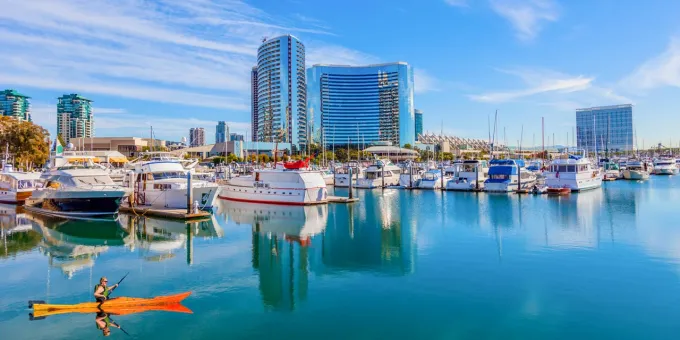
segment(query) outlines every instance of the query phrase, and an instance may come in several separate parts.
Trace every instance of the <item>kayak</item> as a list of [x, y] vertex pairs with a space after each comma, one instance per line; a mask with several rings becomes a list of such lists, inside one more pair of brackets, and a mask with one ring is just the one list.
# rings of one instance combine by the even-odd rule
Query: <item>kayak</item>
[[39, 303], [33, 304], [34, 315], [37, 312], [54, 312], [58, 311], [73, 312], [83, 309], [100, 309], [104, 311], [116, 309], [123, 309], [133, 307], [171, 305], [178, 304], [183, 300], [189, 296], [192, 292], [185, 292], [179, 294], [155, 297], [153, 298], [141, 298], [123, 297], [113, 298], [102, 303], [94, 302], [88, 302], [76, 304], [45, 304]]
[[73, 313], [82, 313], [82, 314], [103, 312], [112, 315], [126, 315], [146, 312], [149, 311], [160, 311], [192, 314], [193, 312], [188, 308], [178, 303], [171, 303], [173, 304], [149, 305], [117, 307], [110, 307], [102, 306], [103, 310], [96, 307], [92, 307], [73, 309], [56, 309], [52, 310], [46, 309], [35, 310], [31, 315], [32, 318], [43, 318], [49, 316]]

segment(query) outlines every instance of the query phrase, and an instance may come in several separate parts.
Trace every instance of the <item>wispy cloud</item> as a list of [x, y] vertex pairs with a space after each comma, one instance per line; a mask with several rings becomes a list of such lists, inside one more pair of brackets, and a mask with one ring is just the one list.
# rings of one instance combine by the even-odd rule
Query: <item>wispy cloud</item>
[[495, 91], [472, 95], [468, 96], [473, 101], [494, 103], [511, 102], [530, 98], [536, 104], [543, 106], [550, 106], [563, 111], [567, 111], [586, 106], [600, 105], [604, 102], [613, 104], [624, 103], [634, 103], [631, 99], [619, 94], [612, 88], [595, 84], [595, 77], [583, 75], [571, 75], [544, 69], [508, 69], [499, 71], [520, 78], [523, 84], [519, 89], [503, 91]]
[[458, 7], [468, 7], [469, 5], [469, 1], [467, 0], [444, 0], [445, 3], [451, 6]]
[[680, 38], [673, 38], [664, 52], [657, 56], [645, 62], [632, 73], [622, 80], [622, 85], [631, 89], [650, 89], [667, 86], [680, 87]]
[[417, 93], [435, 92], [441, 90], [440, 85], [440, 81], [426, 71], [422, 69], [416, 67], [414, 70], [414, 91]]
[[546, 22], [557, 21], [559, 17], [559, 7], [554, 0], [490, 0], [491, 8], [498, 14], [508, 20], [515, 30], [517, 36], [520, 40], [527, 41], [533, 40], [541, 30]]

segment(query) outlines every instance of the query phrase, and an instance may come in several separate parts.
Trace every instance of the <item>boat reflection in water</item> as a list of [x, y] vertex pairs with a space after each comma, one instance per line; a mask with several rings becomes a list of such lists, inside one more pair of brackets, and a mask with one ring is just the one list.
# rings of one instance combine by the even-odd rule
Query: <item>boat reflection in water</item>
[[118, 221], [107, 221], [71, 220], [34, 214], [26, 215], [32, 221], [34, 230], [42, 235], [42, 241], [39, 246], [40, 251], [48, 257], [50, 267], [60, 268], [69, 279], [79, 270], [92, 267], [96, 258], [102, 253], [108, 251], [110, 247], [125, 246], [131, 246], [134, 237], [120, 227]]
[[220, 239], [223, 235], [223, 231], [216, 221], [214, 214], [204, 219], [186, 221], [170, 220], [124, 214], [119, 215], [119, 222], [125, 230], [134, 236], [134, 241], [133, 246], [145, 260], [153, 262], [159, 262], [175, 257], [175, 253], [180, 249], [186, 248], [186, 260], [188, 264], [193, 264], [193, 239], [197, 237], [206, 239], [215, 237]]
[[297, 301], [305, 300], [307, 294], [310, 256], [313, 249], [318, 249], [322, 246], [318, 234], [322, 233], [326, 227], [328, 216], [328, 205], [302, 206], [287, 206], [247, 203], [223, 200], [219, 204], [218, 211], [227, 215], [235, 223], [241, 225], [249, 225], [252, 229], [252, 265], [259, 275], [259, 287], [264, 305], [268, 308], [279, 310], [293, 310]]
[[26, 216], [22, 207], [0, 204], [0, 258], [15, 256], [20, 253], [30, 251], [38, 245], [41, 238], [39, 233], [33, 230], [32, 223]]

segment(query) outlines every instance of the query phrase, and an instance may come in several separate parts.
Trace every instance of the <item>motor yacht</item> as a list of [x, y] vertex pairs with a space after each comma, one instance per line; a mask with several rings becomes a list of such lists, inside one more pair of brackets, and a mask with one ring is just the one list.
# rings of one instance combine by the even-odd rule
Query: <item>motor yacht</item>
[[603, 176], [603, 180], [609, 180], [609, 181], [621, 179], [622, 177], [622, 173], [621, 171], [618, 163], [613, 161], [605, 160], [601, 162], [601, 165], [604, 172]]
[[546, 187], [556, 189], [567, 188], [573, 191], [579, 191], [600, 188], [602, 184], [603, 176], [601, 170], [592, 163], [589, 158], [575, 155], [569, 155], [565, 154], [552, 161], [547, 171], [544, 172]]
[[126, 183], [128, 187], [134, 192], [134, 204], [144, 207], [186, 209], [188, 205], [187, 197], [189, 182], [188, 176], [192, 177], [191, 186], [192, 204], [197, 201], [199, 209], [209, 209], [213, 206], [220, 188], [218, 184], [200, 179], [193, 179], [195, 174], [176, 159], [162, 159], [158, 160], [142, 161], [136, 163]]
[[401, 169], [397, 166], [387, 159], [377, 160], [364, 171], [363, 176], [358, 179], [356, 185], [357, 188], [364, 188], [369, 189], [382, 187], [395, 186], [399, 184]]
[[652, 173], [656, 175], [677, 175], [679, 170], [675, 159], [667, 157], [662, 157], [654, 160], [653, 165], [653, 169]]
[[442, 169], [430, 169], [422, 174], [421, 178], [416, 182], [416, 188], [421, 189], [441, 189], [443, 184], [449, 181], [451, 177], [444, 175]]
[[235, 177], [225, 182], [220, 193], [219, 198], [233, 201], [291, 205], [306, 205], [327, 203], [327, 186], [319, 171], [305, 170], [306, 166], [295, 161], [295, 166], [287, 166], [283, 169], [265, 169], [255, 170], [253, 175]]
[[489, 176], [484, 182], [484, 190], [488, 192], [513, 192], [522, 189], [530, 190], [536, 183], [536, 175], [530, 171], [526, 170], [524, 160], [502, 159], [495, 159], [490, 161]]
[[650, 174], [648, 170], [648, 166], [644, 163], [638, 160], [631, 159], [627, 161], [626, 168], [623, 172], [623, 178], [627, 180], [645, 180], [649, 179]]
[[35, 188], [39, 186], [40, 173], [36, 172], [18, 172], [14, 171], [12, 165], [6, 162], [2, 165], [2, 171], [0, 174], [0, 203], [18, 204], [21, 205], [30, 197]]
[[349, 187], [349, 171], [351, 167], [352, 173], [352, 180], [355, 184], [357, 179], [363, 177], [363, 173], [364, 169], [359, 163], [355, 162], [350, 162], [342, 166], [336, 167], [334, 171], [334, 187]]
[[451, 173], [451, 178], [446, 183], [445, 190], [469, 191], [474, 190], [480, 190], [484, 188], [484, 183], [488, 176], [489, 169], [488, 162], [484, 160], [466, 160], [461, 163], [454, 164], [452, 171], [446, 173]]
[[417, 185], [422, 176], [425, 171], [423, 166], [412, 162], [408, 162], [401, 166], [401, 172], [399, 178], [399, 182], [398, 186], [402, 188], [406, 188], [411, 189], [417, 187]]
[[92, 161], [94, 157], [80, 155], [77, 159], [57, 157], [51, 162], [52, 166], [41, 175], [40, 180], [44, 183], [41, 187], [34, 190], [31, 197], [26, 203], [26, 209], [38, 213], [50, 216], [87, 218], [111, 216], [117, 213], [122, 200], [130, 192], [125, 188], [115, 184], [110, 177], [108, 171]]

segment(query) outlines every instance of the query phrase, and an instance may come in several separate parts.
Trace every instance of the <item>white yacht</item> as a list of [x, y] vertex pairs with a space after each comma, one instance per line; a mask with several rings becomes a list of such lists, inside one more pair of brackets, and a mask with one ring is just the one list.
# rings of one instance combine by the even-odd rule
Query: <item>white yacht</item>
[[324, 170], [319, 170], [322, 177], [327, 186], [329, 185], [333, 185], [335, 176], [333, 172], [334, 171], [332, 171], [328, 169], [322, 169]]
[[442, 174], [443, 171], [439, 169], [432, 169], [423, 173], [420, 179], [416, 183], [416, 188], [421, 189], [442, 189], [442, 184], [449, 181], [451, 177]]
[[667, 157], [662, 157], [654, 160], [653, 165], [653, 169], [652, 173], [656, 175], [677, 175], [679, 170], [675, 159]]
[[356, 162], [350, 162], [345, 165], [340, 167], [336, 167], [334, 171], [334, 177], [335, 181], [334, 186], [337, 187], [349, 187], [349, 169], [352, 168], [352, 174], [353, 186], [356, 185], [356, 179], [363, 177], [364, 168], [360, 166], [360, 164]]
[[623, 178], [627, 180], [645, 180], [649, 179], [650, 174], [646, 165], [642, 161], [632, 159], [627, 161], [625, 170], [623, 170]]
[[606, 180], [617, 180], [622, 178], [622, 173], [621, 171], [618, 163], [613, 161], [606, 160], [603, 162], [601, 162], [604, 172], [603, 179]]
[[375, 162], [375, 164], [371, 165], [364, 171], [363, 176], [358, 179], [356, 185], [357, 188], [364, 188], [369, 189], [383, 187], [395, 186], [399, 185], [401, 169], [386, 158]]
[[592, 164], [589, 158], [573, 155], [563, 155], [552, 161], [547, 171], [544, 172], [545, 179], [545, 183], [548, 188], [568, 188], [572, 191], [580, 191], [598, 188], [602, 186], [603, 175], [600, 169]]
[[40, 184], [38, 180], [40, 177], [40, 173], [34, 172], [17, 172], [13, 171], [12, 165], [4, 162], [0, 176], [0, 203], [18, 204], [21, 205], [30, 197], [32, 193]]
[[320, 172], [308, 170], [290, 169], [269, 169], [255, 170], [254, 175], [236, 177], [224, 182], [219, 198], [228, 200], [245, 202], [296, 205], [303, 205], [327, 203], [327, 186]]
[[198, 202], [198, 209], [208, 209], [212, 207], [220, 188], [218, 184], [205, 180], [193, 179], [194, 175], [191, 170], [187, 170], [179, 160], [173, 159], [163, 159], [137, 162], [126, 183], [129, 188], [133, 190], [135, 204], [142, 207], [187, 209], [188, 176], [192, 176], [191, 187], [193, 202]]
[[26, 203], [26, 209], [34, 212], [51, 216], [88, 218], [102, 216], [111, 216], [117, 212], [122, 200], [130, 192], [125, 188], [115, 184], [109, 176], [109, 172], [93, 162], [93, 156], [80, 156], [76, 158], [59, 156], [52, 160], [52, 167], [45, 171], [40, 178], [44, 183], [41, 187], [34, 190], [30, 199]]
[[417, 185], [422, 176], [425, 171], [421, 165], [411, 162], [405, 164], [401, 167], [401, 171], [398, 186], [402, 188], [407, 188], [409, 189], [417, 187]]
[[536, 175], [525, 169], [525, 165], [524, 160], [502, 159], [491, 160], [488, 174], [489, 176], [484, 182], [484, 190], [488, 192], [513, 192], [519, 190], [517, 188], [529, 190], [536, 184]]
[[466, 160], [461, 163], [455, 163], [450, 171], [446, 171], [451, 173], [451, 179], [446, 182], [445, 190], [469, 191], [474, 190], [480, 190], [484, 188], [484, 183], [488, 176], [489, 169], [487, 160]]

